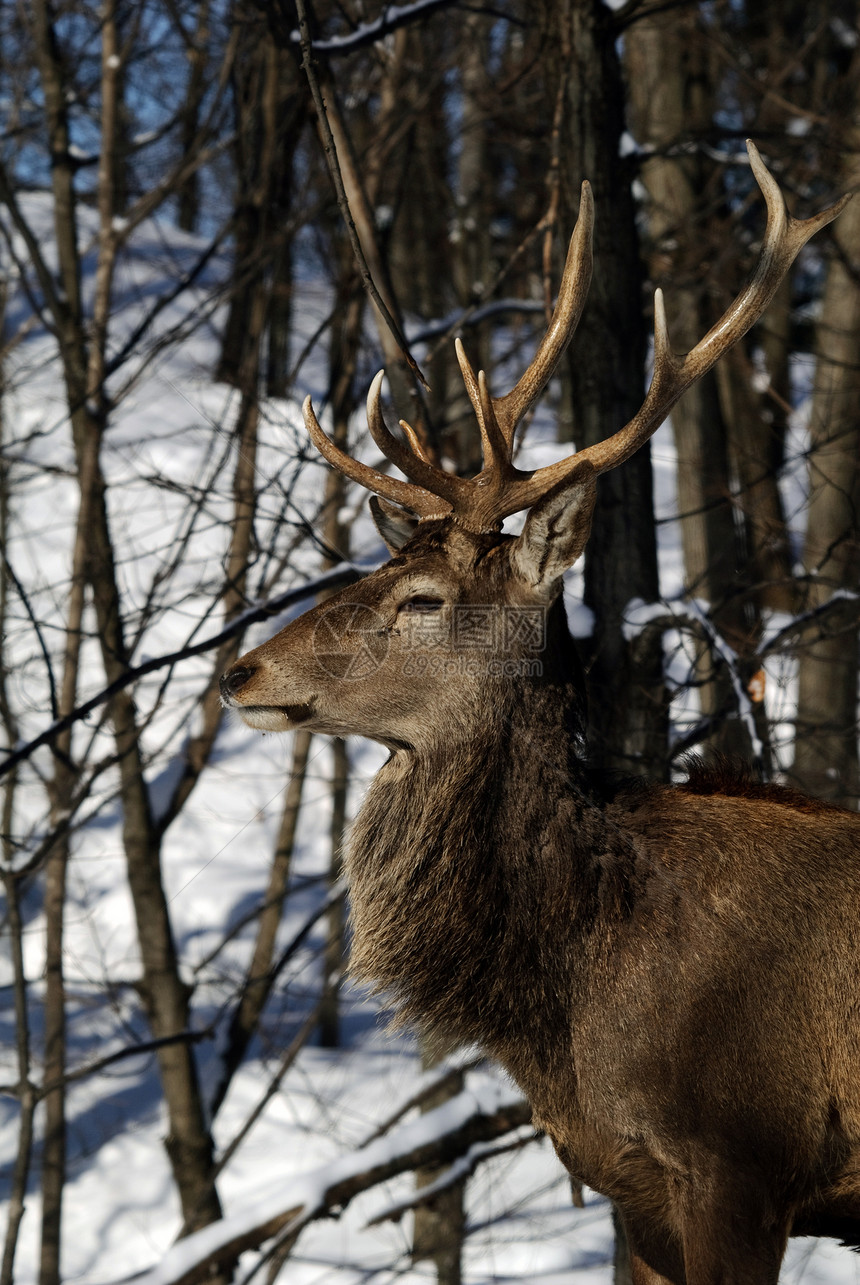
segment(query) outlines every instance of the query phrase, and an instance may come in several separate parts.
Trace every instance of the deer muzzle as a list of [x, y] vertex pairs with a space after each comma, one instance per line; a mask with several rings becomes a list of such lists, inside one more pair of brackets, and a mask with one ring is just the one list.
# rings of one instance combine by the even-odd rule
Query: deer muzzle
[[248, 726], [263, 731], [288, 731], [300, 726], [314, 715], [314, 705], [312, 701], [272, 705], [255, 702], [254, 680], [258, 673], [257, 667], [238, 662], [222, 675], [219, 685], [222, 704], [225, 708], [236, 711]]

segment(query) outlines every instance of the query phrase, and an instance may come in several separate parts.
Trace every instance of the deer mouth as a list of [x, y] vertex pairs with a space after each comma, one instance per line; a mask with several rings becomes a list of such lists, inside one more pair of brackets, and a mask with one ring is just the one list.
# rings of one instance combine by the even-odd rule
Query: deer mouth
[[306, 721], [312, 716], [315, 711], [315, 707], [311, 702], [295, 705], [290, 705], [282, 707], [282, 711], [292, 724], [300, 724]]
[[314, 705], [310, 702], [301, 704], [277, 706], [261, 705], [240, 706], [236, 704], [232, 706], [246, 724], [254, 729], [264, 731], [289, 731], [300, 726], [311, 718], [315, 711]]

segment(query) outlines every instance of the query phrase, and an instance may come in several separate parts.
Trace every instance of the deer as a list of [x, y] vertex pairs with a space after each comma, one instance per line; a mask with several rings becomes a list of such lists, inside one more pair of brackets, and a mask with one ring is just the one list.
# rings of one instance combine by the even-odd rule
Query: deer
[[[397, 437], [384, 422], [379, 373], [366, 397], [369, 435], [402, 478], [353, 459], [326, 435], [308, 397], [302, 409], [309, 436], [327, 462], [371, 493], [371, 511], [392, 559], [294, 620], [270, 640], [241, 656], [221, 678], [222, 701], [253, 729], [371, 737], [389, 750], [354, 819], [345, 857], [352, 922], [351, 971], [388, 996], [397, 1014], [432, 1040], [479, 1047], [515, 1079], [569, 1174], [614, 1201], [627, 1234], [634, 1285], [763, 1285], [777, 1281], [789, 1236], [821, 1235], [860, 1250], [860, 815], [775, 784], [758, 784], [727, 766], [692, 766], [681, 783], [610, 778], [589, 766], [584, 728], [584, 678], [562, 602], [562, 578], [587, 545], [599, 474], [621, 465], [649, 439], [677, 401], [761, 316], [802, 245], [841, 211], [847, 198], [805, 221], [795, 219], [753, 143], [748, 158], [767, 207], [766, 229], [752, 278], [690, 353], [672, 352], [661, 293], [654, 297], [654, 373], [642, 406], [626, 427], [560, 461], [529, 472], [514, 464], [514, 431], [546, 386], [580, 318], [590, 283], [593, 199], [585, 182], [552, 320], [530, 366], [509, 393], [496, 398], [456, 341], [459, 365], [481, 434], [484, 467], [469, 479], [437, 466], [408, 422]], [[527, 511], [520, 535], [502, 532], [504, 518]]]

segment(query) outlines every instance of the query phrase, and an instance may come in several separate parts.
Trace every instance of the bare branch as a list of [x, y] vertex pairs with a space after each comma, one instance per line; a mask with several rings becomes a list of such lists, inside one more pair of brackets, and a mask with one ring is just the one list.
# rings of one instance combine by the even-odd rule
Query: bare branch
[[369, 1220], [367, 1227], [377, 1226], [387, 1221], [399, 1222], [406, 1213], [431, 1203], [442, 1193], [471, 1176], [482, 1162], [522, 1148], [532, 1142], [539, 1136], [527, 1125], [514, 1138], [498, 1144], [490, 1143], [479, 1143], [469, 1148], [468, 1152], [457, 1160], [433, 1182], [415, 1189], [411, 1196], [390, 1206]]
[[[172, 1044], [183, 1042], [195, 1043], [214, 1038], [212, 1031], [208, 1029], [189, 1030], [127, 1046], [92, 1062], [67, 1072], [61, 1077], [44, 1082], [35, 1093], [37, 1101], [60, 1087], [83, 1080], [100, 1073], [110, 1066], [133, 1057], [144, 1056]], [[18, 1085], [0, 1085], [0, 1094], [19, 1097]]]
[[[392, 33], [423, 19], [440, 10], [457, 5], [459, 0], [414, 0], [412, 4], [385, 6], [381, 15], [377, 18], [361, 25], [347, 35], [311, 41], [310, 47], [314, 55], [333, 56], [346, 55], [379, 42]], [[301, 33], [295, 30], [290, 33], [290, 40], [295, 45], [301, 45]]]

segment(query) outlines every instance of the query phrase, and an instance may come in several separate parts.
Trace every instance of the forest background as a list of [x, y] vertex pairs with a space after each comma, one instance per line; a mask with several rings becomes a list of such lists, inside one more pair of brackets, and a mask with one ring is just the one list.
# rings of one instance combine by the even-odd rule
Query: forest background
[[[612, 1245], [610, 1212], [588, 1193], [570, 1189], [516, 1094], [468, 1056], [434, 1069], [406, 1035], [381, 1030], [377, 1002], [343, 983], [347, 904], [339, 873], [344, 828], [379, 757], [372, 748], [306, 736], [266, 742], [224, 722], [216, 679], [245, 648], [383, 557], [361, 497], [313, 457], [296, 410], [308, 391], [334, 438], [378, 465], [360, 409], [373, 372], [385, 365], [392, 404], [450, 469], [478, 468], [478, 435], [452, 350], [456, 333], [499, 393], [516, 381], [546, 326], [584, 177], [595, 189], [594, 285], [581, 327], [520, 448], [529, 467], [606, 437], [635, 413], [647, 387], [654, 287], [664, 287], [675, 348], [691, 348], [743, 284], [760, 243], [765, 215], [742, 142], [752, 135], [799, 217], [860, 184], [860, 16], [855, 0], [541, 1], [253, 4], [253, 0], [23, 1], [0, 9], [0, 324], [0, 718], [4, 905], [2, 1125], [8, 1216], [0, 1280], [115, 1280], [158, 1263], [165, 1283], [287, 1271], [299, 1281], [625, 1278], [624, 1244]], [[605, 769], [671, 779], [691, 751], [737, 755], [758, 774], [857, 808], [860, 636], [860, 199], [802, 253], [761, 323], [678, 406], [649, 449], [601, 480], [592, 542], [570, 581], [570, 617], [589, 671], [591, 753]], [[843, 1252], [816, 1279], [857, 1279]], [[338, 1235], [310, 1224], [338, 1214]]]

